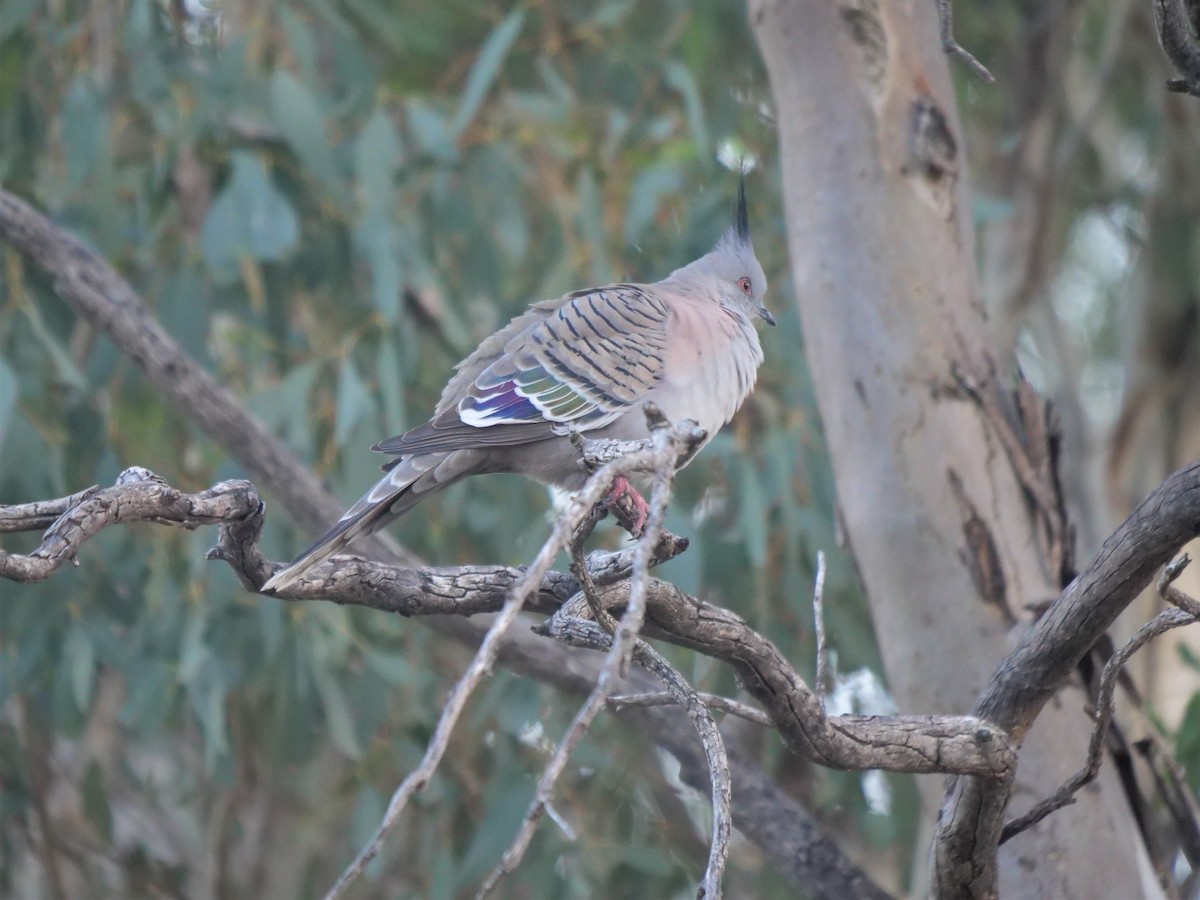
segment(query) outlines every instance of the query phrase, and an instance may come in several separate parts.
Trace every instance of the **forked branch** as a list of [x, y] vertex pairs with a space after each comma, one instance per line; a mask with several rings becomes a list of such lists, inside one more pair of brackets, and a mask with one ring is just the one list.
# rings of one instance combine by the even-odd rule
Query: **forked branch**
[[[1003, 660], [975, 707], [974, 715], [1000, 729], [1019, 745], [1045, 703], [1067, 682], [1083, 657], [1177, 551], [1200, 531], [1200, 461], [1178, 470], [1154, 490], [1104, 543], [1097, 555], [1026, 634], [1017, 648]], [[934, 895], [947, 898], [992, 897], [997, 889], [997, 849], [1004, 831], [1004, 815], [1012, 785], [1011, 777], [958, 777], [949, 781], [934, 843]]]
[[1133, 637], [1108, 660], [1103, 670], [1094, 710], [1095, 724], [1091, 737], [1085, 766], [1071, 777], [1054, 795], [1040, 802], [1023, 815], [1005, 824], [1000, 840], [1001, 844], [1032, 827], [1052, 813], [1072, 803], [1077, 792], [1096, 778], [1103, 762], [1105, 742], [1114, 712], [1114, 694], [1119, 674], [1132, 656], [1145, 645], [1168, 631], [1200, 620], [1200, 604], [1172, 586], [1190, 560], [1185, 554], [1165, 568], [1156, 586], [1160, 595], [1174, 606], [1160, 613], [1138, 630]]

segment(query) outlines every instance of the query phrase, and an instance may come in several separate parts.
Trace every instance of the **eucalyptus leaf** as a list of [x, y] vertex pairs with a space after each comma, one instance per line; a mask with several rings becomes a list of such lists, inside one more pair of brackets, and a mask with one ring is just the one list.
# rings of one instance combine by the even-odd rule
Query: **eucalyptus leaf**
[[358, 189], [364, 205], [368, 209], [387, 216], [394, 194], [394, 180], [402, 160], [402, 147], [400, 137], [392, 118], [383, 107], [376, 109], [359, 135], [354, 148], [355, 170]]
[[601, 194], [593, 172], [589, 167], [580, 171], [577, 186], [580, 206], [577, 219], [580, 230], [587, 242], [590, 256], [590, 278], [594, 284], [603, 284], [610, 280], [611, 266], [606, 245], [606, 238], [602, 226], [604, 219]]
[[111, 842], [113, 834], [113, 814], [102, 772], [96, 760], [91, 760], [86, 767], [81, 788], [84, 814], [104, 842]]
[[381, 337], [376, 364], [379, 382], [379, 394], [381, 399], [385, 431], [390, 435], [398, 435], [405, 430], [407, 422], [404, 381], [394, 339], [391, 334], [386, 333]]
[[375, 307], [387, 322], [394, 322], [400, 313], [400, 296], [402, 289], [402, 276], [395, 244], [395, 233], [392, 224], [382, 212], [370, 211], [361, 219], [355, 231], [355, 241], [359, 251], [368, 262], [372, 275], [372, 294]]
[[12, 34], [18, 29], [25, 25], [39, 6], [39, 0], [6, 0], [5, 4], [0, 4], [0, 43], [4, 42]]
[[285, 6], [280, 6], [279, 13], [281, 22], [287, 35], [289, 49], [297, 61], [303, 80], [308, 83], [314, 80], [318, 64], [318, 53], [312, 32], [306, 22], [293, 10]]
[[666, 83], [679, 92], [683, 98], [688, 122], [698, 153], [702, 158], [708, 156], [710, 144], [704, 111], [704, 106], [696, 80], [690, 68], [676, 60], [668, 60], [664, 65], [664, 75]]
[[0, 451], [3, 447], [10, 420], [14, 414], [18, 392], [18, 384], [16, 376], [12, 369], [2, 356], [0, 358]]
[[366, 385], [360, 376], [353, 362], [348, 358], [341, 363], [338, 380], [336, 413], [334, 429], [334, 440], [340, 446], [344, 445], [349, 434], [370, 411], [371, 397]]
[[70, 186], [77, 188], [90, 176], [95, 173], [100, 163], [108, 154], [108, 142], [109, 121], [106, 111], [107, 107], [96, 86], [88, 75], [80, 75], [74, 80], [66, 97], [63, 121], [63, 141], [66, 152], [68, 181]]
[[325, 115], [316, 98], [305, 83], [285, 69], [279, 69], [273, 75], [270, 87], [270, 96], [272, 115], [276, 127], [288, 143], [293, 152], [322, 185], [334, 201], [344, 208], [351, 206], [349, 190], [330, 143], [327, 131]]
[[201, 245], [205, 260], [215, 277], [224, 282], [232, 281], [239, 276], [241, 262], [244, 257], [265, 261], [278, 261], [296, 246], [299, 238], [299, 223], [291, 203], [272, 183], [265, 166], [259, 156], [243, 151], [236, 151], [231, 155], [232, 169], [230, 178], [211, 206], [202, 229]]
[[94, 685], [96, 666], [95, 646], [83, 627], [75, 621], [68, 630], [64, 647], [64, 654], [69, 663], [70, 682], [76, 706], [81, 713], [89, 710], [92, 691]]
[[187, 695], [204, 738], [204, 752], [205, 768], [211, 773], [215, 771], [219, 761], [230, 752], [225, 707], [227, 688], [220, 663], [210, 656], [204, 660], [195, 676], [187, 685]]
[[362, 747], [357, 734], [351, 709], [343, 690], [329, 667], [319, 666], [314, 669], [313, 674], [333, 743], [348, 758], [358, 760], [362, 755]]
[[509, 13], [494, 29], [481, 48], [478, 56], [468, 75], [467, 82], [456, 113], [450, 125], [450, 139], [456, 141], [475, 116], [485, 96], [497, 77], [506, 56], [519, 35], [525, 18], [525, 12], [518, 8]]
[[190, 684], [199, 676], [205, 664], [212, 654], [204, 639], [208, 626], [208, 613], [205, 607], [193, 606], [189, 613], [183, 633], [180, 650], [178, 668], [178, 678], [181, 683]]
[[630, 193], [630, 201], [626, 214], [624, 226], [624, 237], [627, 242], [634, 243], [640, 239], [647, 228], [651, 226], [666, 196], [680, 192], [682, 185], [682, 178], [678, 167], [666, 164], [649, 168], [639, 174]]
[[457, 156], [453, 134], [445, 117], [426, 101], [417, 97], [409, 98], [406, 108], [406, 122], [413, 138], [421, 149], [427, 154], [442, 162], [453, 162]]
[[768, 510], [768, 499], [762, 488], [759, 474], [751, 457], [741, 456], [739, 460], [738, 494], [739, 514], [739, 523], [746, 550], [755, 566], [760, 568], [766, 565], [769, 544], [769, 534], [767, 518]]

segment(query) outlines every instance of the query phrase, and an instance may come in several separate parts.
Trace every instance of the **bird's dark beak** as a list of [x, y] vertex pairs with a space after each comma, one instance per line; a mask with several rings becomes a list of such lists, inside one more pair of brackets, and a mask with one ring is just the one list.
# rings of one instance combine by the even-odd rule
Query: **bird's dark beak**
[[762, 319], [769, 325], [774, 327], [777, 323], [775, 318], [771, 312], [764, 306], [760, 306], [757, 311], [758, 316]]

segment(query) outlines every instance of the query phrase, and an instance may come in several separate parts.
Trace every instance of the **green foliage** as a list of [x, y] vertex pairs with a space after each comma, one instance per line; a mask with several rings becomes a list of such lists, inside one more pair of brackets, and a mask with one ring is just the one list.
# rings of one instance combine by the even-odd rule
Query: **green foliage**
[[[454, 362], [529, 302], [607, 279], [655, 279], [707, 249], [726, 224], [737, 179], [715, 160], [727, 140], [759, 162], [750, 182], [756, 245], [770, 275], [780, 328], [764, 336], [768, 361], [748, 408], [683, 475], [669, 525], [697, 542], [665, 575], [746, 615], [801, 667], [811, 664], [811, 584], [816, 549], [832, 555], [828, 624], [843, 667], [878, 666], [870, 626], [848, 562], [836, 552], [833, 487], [806, 377], [785, 257], [765, 81], [741, 5], [730, 0], [532, 4], [318, 0], [285, 4], [47, 3], [18, 0], [0, 6], [0, 178], [104, 252], [153, 306], [162, 323], [349, 502], [372, 482], [378, 462], [365, 448], [427, 416]], [[89, 833], [63, 867], [76, 879], [124, 895], [159, 893], [310, 896], [325, 887], [377, 821], [389, 792], [417, 759], [464, 654], [414, 623], [340, 608], [290, 606], [245, 595], [222, 565], [202, 561], [214, 536], [143, 527], [108, 530], [81, 554], [81, 567], [40, 586], [0, 588], [0, 697], [19, 722], [0, 733], [0, 892], [40, 876], [27, 835], [46, 756], [73, 793]], [[18, 502], [66, 494], [143, 464], [186, 489], [245, 474], [90, 328], [77, 321], [42, 277], [0, 247], [0, 500]], [[358, 896], [458, 896], [478, 881], [510, 839], [546, 750], [527, 738], [530, 723], [561, 735], [573, 701], [499, 672], [454, 742], [447, 765], [390, 842]], [[687, 890], [704, 861], [704, 831], [672, 819], [678, 800], [648, 749], [621, 727], [602, 722], [559, 791], [558, 808], [580, 835], [574, 844], [547, 823], [512, 885], [529, 896], [669, 896]], [[394, 530], [411, 549], [438, 563], [527, 562], [547, 531], [545, 491], [515, 478], [493, 477], [457, 486], [406, 517]], [[769, 895], [778, 880], [755, 855], [740, 854], [731, 873], [744, 896]], [[285, 559], [307, 541], [272, 504], [264, 540], [267, 553]], [[681, 651], [671, 653], [702, 689], [735, 690], [727, 671]], [[869, 818], [856, 779], [831, 779], [821, 791], [829, 806]], [[772, 743], [763, 759], [785, 769], [793, 764]]]

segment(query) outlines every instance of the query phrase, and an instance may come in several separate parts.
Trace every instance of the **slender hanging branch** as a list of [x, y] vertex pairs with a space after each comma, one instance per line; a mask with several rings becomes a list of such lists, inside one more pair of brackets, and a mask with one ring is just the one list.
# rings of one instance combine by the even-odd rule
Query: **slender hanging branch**
[[943, 51], [958, 58], [977, 76], [988, 85], [995, 82], [994, 76], [977, 58], [958, 43], [954, 35], [953, 24], [953, 11], [952, 0], [937, 0], [939, 24], [939, 40]]

